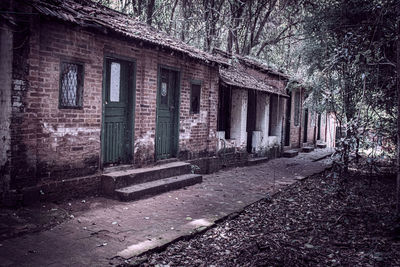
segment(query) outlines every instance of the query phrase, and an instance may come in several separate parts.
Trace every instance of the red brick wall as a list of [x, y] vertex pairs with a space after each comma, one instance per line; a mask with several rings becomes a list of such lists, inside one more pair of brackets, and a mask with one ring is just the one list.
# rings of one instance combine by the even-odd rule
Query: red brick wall
[[[311, 108], [308, 108], [308, 121], [307, 134], [307, 138], [306, 143], [310, 145], [314, 144], [314, 138], [316, 141], [316, 137], [317, 131], [316, 133], [317, 121], [316, 113], [314, 110], [313, 112]], [[304, 142], [304, 136], [302, 138], [302, 142]], [[304, 118], [303, 120], [303, 126], [304, 124]], [[304, 135], [304, 131], [304, 129], [302, 134]], [[304, 114], [304, 109], [303, 112]]]
[[[290, 146], [293, 148], [297, 148], [301, 146], [303, 140], [300, 138], [303, 138], [303, 135], [301, 131], [303, 130], [302, 124], [303, 120], [303, 113], [302, 111], [303, 107], [304, 93], [301, 89], [294, 89], [291, 93], [291, 110], [290, 119], [291, 117], [290, 126]], [[300, 112], [299, 125], [296, 126], [294, 123], [295, 111], [295, 93], [300, 90]]]
[[[33, 56], [29, 58], [30, 51], [35, 49], [28, 47], [31, 43], [34, 47], [38, 41], [34, 36], [29, 36], [30, 26], [35, 24], [25, 20], [19, 23], [19, 28], [13, 29], [13, 58], [11, 93], [11, 103], [12, 109], [11, 113], [10, 134], [11, 143], [10, 168], [10, 188], [13, 189], [36, 184], [36, 174], [37, 124], [37, 108], [35, 108], [41, 96], [30, 96], [35, 93], [29, 91], [30, 85], [36, 86], [37, 80], [36, 73], [38, 69], [37, 62], [38, 56]], [[32, 104], [27, 103], [32, 97]], [[29, 67], [30, 63], [33, 66]], [[30, 10], [25, 11], [30, 12]]]
[[[28, 72], [21, 78], [14, 77], [14, 94], [17, 93], [16, 84], [23, 83], [23, 89], [19, 99], [21, 104], [17, 110], [13, 110], [13, 145], [20, 148], [13, 150], [13, 157], [18, 158], [18, 152], [24, 150], [20, 160], [14, 159], [13, 168], [17, 169], [21, 166], [34, 170], [23, 176], [24, 180], [36, 181], [36, 177], [43, 179], [69, 178], [95, 172], [100, 167], [101, 143], [103, 59], [106, 54], [114, 54], [136, 60], [136, 95], [134, 141], [134, 159], [136, 166], [154, 161], [154, 143], [156, 127], [156, 102], [158, 65], [161, 64], [179, 68], [181, 72], [180, 135], [179, 142], [180, 154], [187, 159], [215, 153], [216, 143], [216, 130], [218, 74], [217, 68], [194, 61], [171, 52], [142, 47], [140, 42], [124, 41], [114, 36], [95, 33], [55, 22], [38, 21], [31, 24], [31, 35], [29, 41], [27, 60]], [[74, 59], [84, 63], [84, 84], [83, 109], [58, 109], [60, 64], [61, 59]], [[202, 81], [200, 114], [189, 114], [190, 83], [191, 79]], [[20, 173], [14, 172], [14, 180], [22, 179]], [[15, 66], [14, 73], [21, 71]]]

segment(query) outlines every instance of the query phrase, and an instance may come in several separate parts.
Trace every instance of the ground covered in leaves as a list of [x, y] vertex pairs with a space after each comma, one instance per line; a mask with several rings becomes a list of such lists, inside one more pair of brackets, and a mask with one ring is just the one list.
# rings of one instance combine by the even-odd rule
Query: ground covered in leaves
[[353, 171], [345, 186], [339, 186], [337, 179], [326, 173], [315, 176], [295, 184], [269, 198], [256, 203], [248, 207], [236, 217], [223, 221], [213, 228], [191, 239], [177, 242], [167, 247], [164, 251], [157, 253], [149, 253], [130, 261], [130, 265], [153, 266], [301, 266], [307, 265], [316, 266], [400, 266], [400, 227], [395, 215], [395, 176], [369, 175]]
[[[74, 199], [57, 203], [53, 203], [49, 202], [45, 203], [35, 203], [26, 207], [22, 206], [17, 208], [4, 208], [0, 207], [0, 241], [28, 234], [39, 232], [50, 229], [66, 221], [74, 218], [74, 214], [93, 208], [93, 201], [94, 197], [91, 196], [84, 199]], [[101, 204], [96, 203], [96, 207], [100, 205], [106, 206], [109, 200], [104, 199]], [[2, 245], [0, 242], [0, 248]]]

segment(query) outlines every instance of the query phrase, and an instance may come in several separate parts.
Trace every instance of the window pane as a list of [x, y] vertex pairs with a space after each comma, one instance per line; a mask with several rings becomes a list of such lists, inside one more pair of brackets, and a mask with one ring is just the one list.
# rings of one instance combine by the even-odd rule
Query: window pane
[[111, 64], [111, 68], [110, 87], [110, 101], [113, 102], [119, 102], [120, 100], [120, 73], [121, 67], [119, 63], [113, 62]]
[[161, 84], [160, 95], [161, 93], [161, 104], [169, 105], [168, 104], [168, 88], [167, 83], [166, 81], [162, 81]]
[[196, 84], [192, 84], [191, 91], [191, 103], [190, 101], [191, 108], [191, 112], [194, 113], [199, 113], [200, 109], [200, 85]]
[[78, 69], [78, 65], [70, 63], [62, 63], [61, 68], [61, 80], [60, 105], [64, 107], [75, 107], [79, 105], [78, 100], [78, 87], [79, 89], [78, 81], [79, 83], [78, 74], [79, 76]]

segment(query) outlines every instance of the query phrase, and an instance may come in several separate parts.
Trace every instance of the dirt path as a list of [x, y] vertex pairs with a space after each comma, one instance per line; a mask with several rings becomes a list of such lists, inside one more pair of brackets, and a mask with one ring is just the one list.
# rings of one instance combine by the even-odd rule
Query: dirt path
[[265, 199], [248, 207], [236, 218], [222, 222], [216, 227], [188, 241], [180, 241], [168, 247], [164, 252], [148, 254], [142, 257], [132, 259], [130, 263], [146, 266], [150, 265], [189, 266], [342, 266], [400, 266], [400, 228], [395, 229], [396, 224], [394, 216], [395, 203], [394, 201], [395, 177], [371, 177], [358, 173], [354, 173], [344, 191], [338, 195], [338, 186], [335, 179], [320, 175], [296, 183], [270, 199]]

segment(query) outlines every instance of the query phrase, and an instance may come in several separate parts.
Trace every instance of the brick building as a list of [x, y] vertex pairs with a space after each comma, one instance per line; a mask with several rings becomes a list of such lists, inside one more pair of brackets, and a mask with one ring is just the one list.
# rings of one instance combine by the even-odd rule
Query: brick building
[[[173, 158], [188, 161], [199, 166], [202, 172], [210, 172], [225, 166], [247, 163], [248, 156], [273, 158], [279, 156], [284, 147], [302, 147], [302, 140], [306, 138], [306, 143], [312, 143], [316, 133], [322, 141], [332, 143], [332, 137], [326, 133], [333, 117], [318, 118], [319, 131], [315, 133], [315, 121], [302, 119], [311, 115], [305, 116], [303, 91], [287, 93], [288, 76], [273, 70], [254, 60], [236, 55], [235, 60], [221, 52], [210, 54], [190, 46], [128, 16], [88, 0], [2, 0], [0, 4], [0, 84], [0, 143], [0, 201], [22, 196], [45, 194], [46, 198], [58, 198], [60, 194], [74, 196], [107, 190], [113, 193], [116, 185], [102, 187], [109, 177], [102, 177], [102, 170], [106, 167], [126, 165], [138, 168]], [[305, 138], [300, 125], [305, 123], [310, 124]], [[226, 155], [232, 152], [233, 158], [226, 160]]]
[[[225, 64], [220, 58], [190, 46], [125, 15], [88, 0], [25, 0], [1, 1], [1, 9], [9, 11], [0, 13], [1, 49], [0, 77], [1, 91], [1, 115], [0, 132], [2, 139], [0, 193], [15, 192], [48, 184], [56, 184], [69, 178], [94, 174], [104, 167], [124, 164], [140, 166], [168, 158], [192, 159], [215, 154], [217, 142], [216, 136], [218, 87], [218, 67]], [[98, 186], [99, 182], [97, 175], [91, 179], [75, 180], [78, 190], [90, 190]]]
[[326, 146], [329, 147], [335, 147], [336, 121], [334, 116], [332, 113], [326, 112], [318, 113], [312, 106], [307, 104], [308, 96], [306, 90], [302, 85], [295, 86], [289, 93], [290, 95], [290, 101], [287, 102], [286, 107], [286, 117], [285, 138], [284, 145], [285, 149], [300, 148], [307, 146], [315, 146], [319, 145], [322, 147]]
[[[249, 154], [253, 157], [266, 157], [271, 158], [279, 156], [282, 149], [282, 145], [284, 137], [284, 131], [285, 107], [289, 96], [286, 92], [286, 87], [289, 77], [284, 74], [275, 71], [254, 60], [237, 55], [229, 55], [216, 49], [215, 53], [231, 60], [231, 64], [228, 68], [220, 67], [219, 105], [218, 116], [218, 135], [219, 139], [218, 146], [219, 151], [223, 154], [227, 150], [233, 150], [238, 154]], [[236, 160], [230, 160], [230, 164], [236, 164]], [[239, 160], [244, 157], [237, 157]]]

